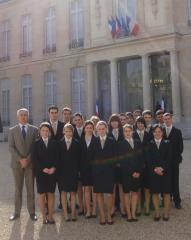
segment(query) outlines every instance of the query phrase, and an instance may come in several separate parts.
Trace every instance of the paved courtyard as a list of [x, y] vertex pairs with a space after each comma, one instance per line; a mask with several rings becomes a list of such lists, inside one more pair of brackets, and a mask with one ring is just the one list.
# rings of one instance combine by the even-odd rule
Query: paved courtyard
[[[63, 221], [62, 214], [60, 211], [55, 210], [56, 226], [51, 225], [43, 226], [41, 217], [37, 222], [33, 223], [29, 218], [26, 208], [26, 201], [23, 201], [23, 207], [20, 220], [10, 223], [8, 219], [13, 210], [13, 182], [12, 173], [10, 167], [10, 156], [8, 152], [8, 145], [5, 143], [0, 143], [0, 240], [57, 240], [55, 239], [80, 240], [126, 240], [124, 239], [133, 240], [154, 240], [152, 239], [161, 240], [191, 240], [191, 141], [185, 141], [185, 147], [183, 164], [181, 166], [181, 193], [183, 210], [177, 210], [172, 206], [170, 221], [166, 223], [162, 221], [158, 223], [152, 221], [152, 217], [148, 217], [142, 216], [138, 223], [129, 223], [117, 216], [115, 219], [115, 223], [112, 227], [108, 225], [104, 226], [100, 226], [97, 219], [93, 219], [87, 220], [82, 217], [79, 217], [78, 221], [74, 223], [67, 223]], [[37, 214], [39, 214], [38, 209], [37, 210]]]

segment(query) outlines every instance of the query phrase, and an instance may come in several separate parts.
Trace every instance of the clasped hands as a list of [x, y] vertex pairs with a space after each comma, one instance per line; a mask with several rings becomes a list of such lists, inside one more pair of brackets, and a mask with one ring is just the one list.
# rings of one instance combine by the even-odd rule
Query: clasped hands
[[19, 160], [20, 163], [22, 168], [24, 169], [25, 168], [28, 166], [30, 161], [26, 158], [23, 158]]
[[132, 174], [133, 178], [139, 178], [140, 177], [140, 173], [136, 172], [135, 172]]
[[43, 171], [45, 173], [51, 175], [55, 172], [56, 169], [54, 168], [44, 168]]
[[163, 176], [164, 172], [163, 174], [164, 169], [161, 167], [156, 167], [155, 169], [154, 167], [154, 172], [158, 175]]

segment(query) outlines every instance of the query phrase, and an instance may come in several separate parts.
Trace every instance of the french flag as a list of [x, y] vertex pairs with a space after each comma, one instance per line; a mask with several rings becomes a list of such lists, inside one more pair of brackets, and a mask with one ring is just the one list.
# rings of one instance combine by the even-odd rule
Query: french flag
[[95, 109], [96, 115], [99, 116], [99, 104], [98, 100], [96, 100], [96, 104]]
[[114, 18], [112, 16], [108, 21], [108, 25], [113, 39], [114, 37], [115, 39], [116, 33], [116, 22]]

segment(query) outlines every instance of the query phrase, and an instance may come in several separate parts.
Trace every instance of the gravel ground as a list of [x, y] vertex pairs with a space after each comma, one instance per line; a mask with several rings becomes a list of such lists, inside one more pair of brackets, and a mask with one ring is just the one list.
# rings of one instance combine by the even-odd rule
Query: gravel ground
[[[170, 222], [165, 222], [161, 221], [157, 223], [152, 220], [152, 216], [149, 217], [141, 216], [138, 223], [129, 223], [117, 216], [114, 219], [116, 223], [112, 226], [106, 225], [101, 227], [98, 223], [98, 219], [93, 219], [87, 220], [82, 217], [79, 217], [77, 222], [67, 223], [63, 221], [62, 213], [56, 209], [55, 212], [56, 226], [49, 225], [43, 226], [41, 217], [37, 222], [33, 223], [30, 219], [26, 207], [25, 191], [24, 190], [23, 207], [20, 220], [16, 220], [15, 222], [9, 222], [9, 217], [12, 213], [13, 209], [13, 188], [13, 179], [10, 167], [10, 156], [8, 152], [8, 147], [6, 143], [0, 143], [0, 160], [1, 164], [0, 171], [0, 240], [52, 240], [61, 239], [74, 240], [78, 239], [83, 240], [108, 240], [106, 239], [115, 240], [122, 240], [126, 239], [131, 240], [154, 240], [152, 239], [161, 240], [191, 240], [191, 150], [191, 141], [185, 141], [185, 147], [183, 164], [181, 166], [181, 193], [183, 210], [177, 210], [172, 206]], [[38, 209], [37, 210], [37, 214], [39, 214]]]

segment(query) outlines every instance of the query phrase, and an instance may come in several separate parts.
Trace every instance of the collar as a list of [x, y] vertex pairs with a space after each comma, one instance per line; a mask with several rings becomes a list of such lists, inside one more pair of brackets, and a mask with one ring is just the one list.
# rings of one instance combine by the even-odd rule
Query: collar
[[65, 138], [65, 142], [70, 142], [71, 143], [72, 142], [72, 138], [68, 139], [69, 138], [63, 137]]
[[106, 141], [107, 135], [106, 135], [102, 137], [100, 135], [100, 139], [102, 142], [102, 140]]
[[171, 130], [173, 126], [172, 125], [168, 127], [165, 125], [165, 128]]
[[25, 126], [25, 129], [27, 132], [28, 128], [28, 123], [23, 125], [24, 124], [19, 123], [19, 127], [20, 127], [22, 131], [22, 127]]
[[137, 133], [140, 134], [140, 133], [144, 134], [144, 130], [140, 131], [141, 130], [137, 129]]
[[54, 122], [53, 123], [50, 119], [50, 124], [53, 125], [55, 124], [58, 125], [58, 120]]
[[42, 136], [42, 140], [48, 142], [49, 138], [43, 138]]
[[77, 130], [81, 130], [82, 131], [83, 130], [83, 126], [79, 128], [77, 126], [76, 128]]
[[128, 139], [130, 138], [125, 138], [127, 142], [128, 140], [129, 144], [131, 142], [133, 142], [133, 138]]
[[156, 143], [157, 142], [160, 144], [162, 140], [162, 138], [158, 140], [156, 139], [154, 139]]

